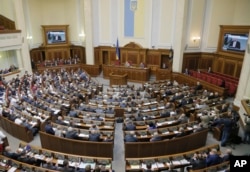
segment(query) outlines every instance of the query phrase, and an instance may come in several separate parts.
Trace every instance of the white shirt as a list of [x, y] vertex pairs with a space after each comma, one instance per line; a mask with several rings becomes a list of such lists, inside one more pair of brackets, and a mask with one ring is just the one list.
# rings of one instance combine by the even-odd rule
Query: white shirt
[[17, 124], [20, 124], [18, 125], [22, 124], [23, 121], [19, 118], [16, 118], [14, 122]]

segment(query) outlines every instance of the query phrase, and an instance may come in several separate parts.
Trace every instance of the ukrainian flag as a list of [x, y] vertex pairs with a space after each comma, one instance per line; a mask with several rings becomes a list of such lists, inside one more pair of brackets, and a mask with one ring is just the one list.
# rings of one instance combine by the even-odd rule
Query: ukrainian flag
[[119, 41], [117, 37], [116, 48], [116, 60], [120, 60], [120, 54]]
[[144, 23], [145, 13], [145, 4], [144, 0], [124, 0], [124, 36], [127, 37], [132, 37], [143, 38], [144, 36], [144, 27], [145, 21]]

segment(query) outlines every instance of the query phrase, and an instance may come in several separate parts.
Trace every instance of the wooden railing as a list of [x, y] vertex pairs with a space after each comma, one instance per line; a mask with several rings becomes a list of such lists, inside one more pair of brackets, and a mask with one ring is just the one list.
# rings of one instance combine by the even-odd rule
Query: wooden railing
[[128, 158], [135, 158], [146, 157], [161, 156], [170, 154], [174, 154], [182, 152], [188, 151], [199, 148], [203, 146], [205, 146], [207, 138], [208, 130], [205, 130], [185, 136], [168, 140], [161, 141], [155, 142], [126, 142], [124, 143], [125, 149], [125, 157]]
[[54, 151], [66, 153], [71, 154], [87, 156], [103, 157], [108, 158], [113, 158], [113, 142], [100, 142], [84, 141], [62, 138], [39, 131], [40, 136], [42, 148], [49, 149]]

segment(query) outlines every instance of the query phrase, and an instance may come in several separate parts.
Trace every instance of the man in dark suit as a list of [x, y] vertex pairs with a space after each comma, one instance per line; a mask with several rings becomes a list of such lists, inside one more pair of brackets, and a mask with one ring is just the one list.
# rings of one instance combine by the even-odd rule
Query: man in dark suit
[[188, 167], [186, 168], [188, 172], [191, 170], [195, 170], [202, 169], [206, 167], [206, 158], [201, 154], [195, 153], [191, 160], [190, 159], [190, 163], [191, 167]]
[[100, 138], [100, 134], [99, 130], [91, 130], [91, 132], [89, 136], [89, 141], [93, 141], [97, 142], [101, 140]]
[[222, 161], [225, 162], [226, 161], [230, 161], [230, 158], [233, 156], [232, 151], [231, 149], [227, 149], [226, 152], [222, 157]]
[[61, 125], [67, 125], [63, 120], [62, 116], [58, 116], [57, 120], [54, 122]]
[[51, 124], [51, 121], [47, 121], [47, 124], [45, 126], [45, 132], [49, 134], [54, 135], [55, 133], [55, 132]]
[[161, 141], [162, 139], [162, 137], [158, 134], [157, 130], [155, 133], [154, 131], [152, 138], [149, 140], [152, 142], [157, 141]]
[[229, 47], [232, 48], [240, 49], [241, 47], [241, 45], [239, 41], [235, 40], [234, 40], [230, 42]]
[[175, 137], [182, 137], [187, 135], [188, 134], [184, 129], [183, 127], [180, 127], [179, 132]]
[[78, 116], [77, 112], [76, 112], [74, 107], [72, 107], [68, 115], [68, 116], [73, 117], [78, 117]]
[[3, 155], [12, 159], [13, 159], [17, 160], [18, 158], [24, 154], [25, 153], [19, 152], [21, 153], [13, 152], [10, 147], [11, 146], [6, 146], [5, 148], [5, 152], [4, 150]]
[[124, 137], [124, 141], [127, 142], [137, 142], [138, 140], [135, 136], [134, 137], [135, 133], [134, 131], [130, 131], [129, 134], [128, 134]]
[[75, 129], [74, 131], [72, 127], [69, 127], [68, 130], [65, 135], [65, 138], [74, 139], [78, 139], [79, 138], [78, 135], [77, 131]]
[[221, 158], [217, 152], [217, 150], [216, 149], [212, 149], [209, 153], [206, 158], [206, 165], [209, 166], [215, 165], [221, 163], [222, 159]]
[[136, 126], [134, 125], [132, 121], [130, 121], [126, 124], [125, 129], [126, 130], [136, 130]]

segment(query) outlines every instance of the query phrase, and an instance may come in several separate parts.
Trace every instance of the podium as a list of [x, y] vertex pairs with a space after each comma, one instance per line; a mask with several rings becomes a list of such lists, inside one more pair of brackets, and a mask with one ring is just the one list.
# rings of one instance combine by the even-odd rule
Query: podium
[[114, 74], [114, 72], [111, 72], [109, 75], [110, 82], [110, 86], [115, 85], [127, 85], [127, 74], [123, 74], [119, 75], [118, 74]]

